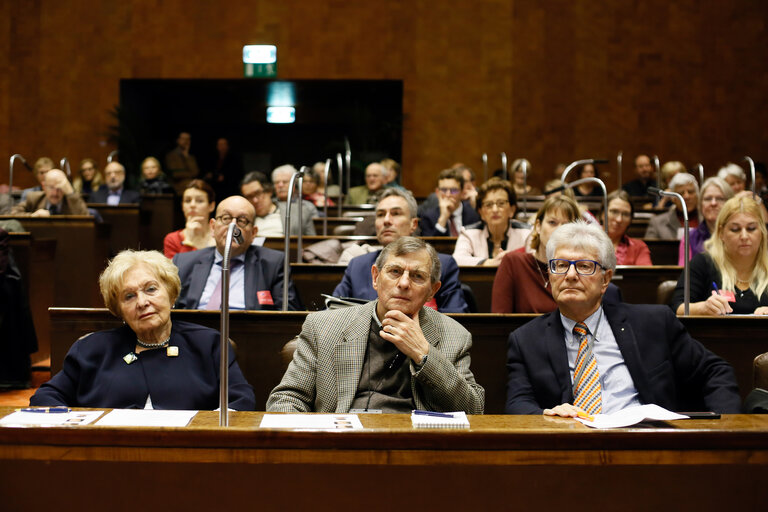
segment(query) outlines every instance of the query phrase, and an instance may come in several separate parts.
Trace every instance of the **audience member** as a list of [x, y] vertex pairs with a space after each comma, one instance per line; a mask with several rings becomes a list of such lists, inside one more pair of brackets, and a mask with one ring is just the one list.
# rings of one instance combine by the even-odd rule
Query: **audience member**
[[[76, 341], [67, 354], [61, 371], [40, 387], [30, 401], [30, 405], [129, 409], [134, 408], [147, 409], [212, 410], [219, 406], [219, 356], [220, 334], [215, 330], [186, 322], [171, 320], [171, 307], [179, 293], [180, 283], [176, 267], [159, 252], [125, 250], [113, 259], [99, 278], [100, 289], [105, 305], [113, 315], [125, 322], [121, 327], [89, 334]], [[255, 396], [252, 388], [246, 381], [234, 357], [234, 351], [229, 352], [229, 407], [238, 410], [254, 410]]]
[[155, 157], [150, 156], [143, 160], [141, 166], [142, 178], [139, 184], [141, 195], [148, 195], [173, 194], [175, 191], [172, 186], [168, 183], [165, 175], [162, 171], [160, 163]]
[[[682, 173], [687, 173], [687, 169], [683, 163], [678, 161], [667, 161], [661, 168], [661, 181], [659, 186], [667, 191], [671, 191], [669, 184], [670, 184], [675, 175]], [[658, 209], [668, 208], [676, 203], [675, 199], [668, 196], [661, 196], [656, 203], [655, 208]]]
[[452, 168], [460, 171], [464, 180], [462, 187], [461, 200], [468, 202], [473, 209], [477, 210], [477, 196], [478, 192], [476, 186], [476, 176], [473, 170], [464, 164], [456, 163]]
[[[689, 265], [690, 277], [690, 315], [751, 314], [768, 316], [768, 253], [766, 249], [767, 234], [760, 207], [751, 197], [734, 197], [725, 202], [718, 215], [712, 236], [704, 245], [706, 251], [693, 257]], [[684, 313], [684, 276], [680, 276], [672, 300], [672, 307], [679, 315]]]
[[480, 217], [467, 200], [461, 201], [465, 181], [461, 171], [457, 169], [446, 169], [439, 174], [438, 181], [438, 186], [435, 191], [439, 203], [437, 207], [423, 212], [420, 223], [422, 236], [457, 236], [463, 226], [469, 226], [480, 221]]
[[[700, 208], [702, 215], [703, 222], [699, 223], [698, 227], [689, 230], [689, 259], [698, 254], [704, 252], [704, 244], [710, 237], [715, 228], [715, 224], [719, 213], [724, 203], [734, 195], [733, 191], [726, 181], [718, 177], [711, 177], [704, 181], [700, 194], [701, 200]], [[681, 238], [679, 249], [678, 265], [684, 265], [684, 247], [685, 241]]]
[[[320, 184], [322, 183], [322, 179], [315, 170], [312, 168], [305, 172], [302, 183], [302, 193], [303, 199], [308, 201], [315, 205], [319, 209], [325, 205], [325, 197], [324, 193], [320, 188]], [[335, 203], [328, 197], [328, 206], [335, 206]]]
[[[681, 240], [683, 232], [684, 217], [676, 200], [674, 205], [665, 213], [654, 215], [650, 220], [644, 238], [651, 238], [669, 240]], [[699, 223], [698, 204], [699, 189], [696, 180], [690, 173], [679, 173], [673, 177], [670, 183], [670, 189], [683, 197], [688, 214], [689, 228], [697, 228]]]
[[[235, 221], [242, 234], [243, 242], [232, 241], [231, 253], [229, 307], [233, 309], [261, 310], [265, 309], [280, 310], [283, 304], [283, 269], [284, 253], [251, 244], [259, 229], [253, 225], [255, 215], [254, 206], [242, 196], [233, 196], [220, 202], [216, 211], [216, 217], [210, 220], [210, 225], [216, 245], [190, 252], [175, 254], [172, 262], [178, 267], [181, 281], [181, 291], [175, 306], [180, 309], [203, 309], [220, 310], [221, 269], [228, 225]], [[299, 310], [303, 309], [293, 285], [289, 281], [289, 310]]]
[[[608, 204], [608, 235], [613, 245], [618, 265], [652, 265], [650, 250], [643, 240], [629, 237], [626, 233], [632, 221], [634, 213], [634, 207], [629, 194], [622, 189], [610, 193], [607, 198]], [[599, 220], [604, 221], [602, 213]]]
[[[255, 227], [258, 228], [259, 235], [269, 237], [284, 236], [283, 222], [277, 204], [273, 202], [272, 195], [274, 187], [265, 174], [258, 171], [253, 171], [245, 175], [241, 184], [241, 190], [242, 196], [249, 200], [255, 209]], [[292, 232], [298, 233], [298, 227], [295, 222], [292, 226]]]
[[478, 195], [479, 211], [482, 221], [482, 225], [475, 228], [463, 227], [459, 234], [453, 256], [459, 265], [473, 265], [498, 266], [506, 253], [524, 247], [531, 230], [529, 225], [513, 220], [517, 209], [515, 192], [510, 182], [496, 178], [491, 178], [479, 188]]
[[88, 197], [91, 193], [96, 191], [104, 182], [102, 175], [96, 166], [95, 160], [91, 158], [86, 158], [81, 161], [79, 171], [72, 183], [75, 193]]
[[379, 411], [389, 413], [409, 413], [414, 409], [438, 411], [464, 411], [470, 414], [482, 414], [484, 407], [484, 390], [475, 380], [470, 369], [471, 335], [458, 322], [423, 306], [440, 288], [440, 261], [434, 249], [418, 238], [401, 237], [383, 250], [370, 268], [371, 278], [378, 299], [362, 305], [310, 314], [303, 325], [296, 352], [281, 382], [268, 397], [267, 410], [271, 412], [315, 412], [346, 413], [352, 410]]
[[58, 169], [52, 169], [43, 173], [43, 191], [33, 191], [28, 194], [25, 201], [13, 207], [12, 215], [24, 215], [36, 217], [46, 217], [52, 215], [88, 215], [88, 211], [85, 203], [79, 195], [75, 193], [64, 172]]
[[512, 162], [511, 168], [514, 178], [513, 184], [515, 192], [517, 196], [528, 195], [541, 195], [541, 190], [527, 183], [522, 168], [523, 162], [527, 163], [527, 173], [531, 172], [531, 166], [529, 161], [525, 159], [517, 159]]
[[718, 177], [726, 181], [733, 191], [735, 195], [745, 190], [746, 186], [746, 174], [744, 170], [741, 166], [730, 162], [719, 169], [717, 176]]
[[105, 184], [100, 187], [90, 195], [89, 202], [106, 204], [114, 206], [120, 204], [135, 204], [140, 202], [141, 198], [139, 192], [125, 188], [125, 169], [123, 165], [118, 162], [114, 161], [107, 164], [104, 171], [105, 177]]
[[599, 227], [579, 222], [562, 226], [553, 233], [546, 247], [552, 290], [558, 310], [533, 320], [510, 334], [508, 346], [508, 380], [506, 412], [510, 414], [542, 414], [554, 416], [575, 417], [580, 414], [608, 414], [642, 404], [655, 404], [674, 411], [710, 410], [719, 413], [740, 413], [741, 403], [733, 370], [726, 362], [710, 352], [688, 334], [683, 326], [664, 305], [608, 304], [603, 297], [614, 273], [616, 262], [612, 242]]
[[340, 198], [341, 194], [341, 191], [338, 185], [333, 184], [333, 166], [329, 173], [329, 182], [325, 184], [325, 162], [316, 162], [312, 167], [312, 169], [318, 177], [317, 193], [324, 194], [326, 187], [329, 198]]
[[215, 207], [215, 193], [209, 184], [202, 180], [196, 179], [191, 181], [185, 190], [182, 197], [182, 210], [186, 221], [185, 228], [167, 234], [164, 239], [164, 253], [167, 258], [172, 258], [177, 254], [214, 246], [215, 242], [210, 225], [210, 216]]
[[50, 170], [54, 168], [54, 163], [52, 159], [48, 157], [39, 157], [34, 164], [34, 174], [39, 184], [36, 186], [22, 190], [20, 201], [22, 203], [26, 201], [27, 195], [31, 192], [39, 192], [43, 191], [44, 179], [45, 174]]
[[649, 197], [648, 187], [656, 187], [657, 185], [654, 175], [654, 168], [648, 155], [642, 154], [635, 157], [635, 170], [638, 177], [636, 179], [624, 184], [622, 188], [632, 197]]
[[[586, 182], [572, 188], [575, 196], [582, 197], [602, 196], [603, 194], [602, 188], [596, 182]], [[578, 170], [576, 179], [580, 179], [590, 177], [600, 178], [599, 173], [596, 165], [592, 164], [585, 164]]]
[[[297, 172], [293, 166], [289, 165], [283, 165], [274, 169], [271, 175], [277, 201], [277, 206], [281, 221], [285, 225], [287, 213], [287, 202], [288, 192], [291, 176]], [[314, 225], [314, 218], [320, 216], [316, 206], [309, 201], [301, 200], [301, 207], [302, 223], [301, 230], [302, 234], [313, 236], [317, 234]], [[297, 204], [300, 193], [295, 192], [293, 197], [296, 204], [292, 205], [291, 214], [292, 214], [291, 225], [291, 236], [295, 236], [299, 233]]]
[[177, 146], [170, 152], [166, 154], [165, 161], [165, 166], [177, 195], [182, 195], [188, 184], [191, 180], [199, 177], [199, 168], [195, 156], [190, 153], [191, 141], [191, 135], [187, 132], [180, 132], [177, 138]]
[[217, 197], [227, 197], [237, 194], [239, 184], [243, 176], [243, 172], [239, 157], [235, 153], [231, 151], [229, 142], [227, 138], [221, 137], [216, 140], [216, 149], [215, 156], [209, 167], [211, 170], [206, 174], [205, 179], [212, 187]]
[[385, 180], [385, 175], [387, 172], [381, 164], [377, 162], [373, 162], [366, 167], [365, 174], [365, 178], [366, 184], [350, 188], [344, 200], [344, 204], [352, 205], [371, 204], [375, 204], [384, 189]]
[[384, 158], [380, 163], [384, 170], [385, 174], [385, 186], [390, 187], [396, 187], [403, 188], [398, 179], [400, 174], [401, 168], [400, 164], [393, 159], [389, 158]]

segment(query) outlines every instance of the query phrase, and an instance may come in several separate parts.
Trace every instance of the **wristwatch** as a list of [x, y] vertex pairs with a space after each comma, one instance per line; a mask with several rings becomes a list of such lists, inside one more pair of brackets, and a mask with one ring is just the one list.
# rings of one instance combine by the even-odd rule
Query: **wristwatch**
[[418, 363], [414, 365], [417, 371], [419, 371], [422, 369], [426, 362], [428, 357], [428, 354], [425, 354]]

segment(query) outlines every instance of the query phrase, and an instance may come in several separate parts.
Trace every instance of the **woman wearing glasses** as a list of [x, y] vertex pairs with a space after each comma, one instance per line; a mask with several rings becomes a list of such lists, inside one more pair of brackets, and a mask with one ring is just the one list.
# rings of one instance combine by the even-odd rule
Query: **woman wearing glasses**
[[[724, 203], [729, 199], [734, 196], [734, 191], [724, 179], [717, 177], [711, 177], [704, 181], [701, 189], [700, 200], [700, 207], [704, 222], [699, 223], [698, 227], [689, 230], [689, 259], [698, 254], [704, 252], [704, 243], [709, 240], [714, 229], [718, 215]], [[682, 266], [684, 263], [684, 239], [680, 241], [679, 252], [679, 260], [678, 264]]]
[[516, 195], [510, 182], [496, 178], [492, 178], [481, 186], [478, 192], [477, 202], [480, 206], [479, 211], [482, 221], [482, 226], [474, 227], [462, 227], [458, 237], [453, 257], [459, 265], [472, 266], [470, 265], [499, 266], [503, 256], [509, 252], [524, 247], [525, 242], [531, 231], [529, 226], [514, 220], [516, 209]]
[[215, 245], [209, 225], [209, 218], [215, 207], [215, 194], [211, 186], [202, 180], [196, 179], [190, 182], [184, 191], [182, 202], [182, 209], [186, 220], [186, 224], [184, 229], [169, 233], [164, 239], [164, 254], [168, 259], [179, 253], [187, 252]]
[[[630, 197], [625, 190], [617, 190], [609, 194], [607, 198], [608, 204], [608, 228], [607, 232], [613, 244], [618, 265], [652, 265], [650, 251], [644, 241], [627, 236], [626, 233], [632, 221], [634, 210]], [[604, 216], [600, 215], [599, 220], [604, 221]]]

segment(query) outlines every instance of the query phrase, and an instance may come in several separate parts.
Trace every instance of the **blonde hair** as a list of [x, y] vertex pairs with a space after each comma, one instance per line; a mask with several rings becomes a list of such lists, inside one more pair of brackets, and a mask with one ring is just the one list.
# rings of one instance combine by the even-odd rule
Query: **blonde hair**
[[119, 305], [119, 298], [122, 288], [124, 274], [136, 266], [144, 265], [152, 271], [168, 293], [171, 305], [175, 303], [181, 290], [181, 285], [177, 267], [159, 251], [135, 251], [130, 249], [122, 251], [111, 260], [99, 278], [100, 291], [106, 307], [115, 316], [121, 319], [121, 313]]
[[768, 288], [768, 253], [766, 249], [766, 240], [768, 236], [760, 207], [751, 197], [734, 197], [725, 202], [717, 217], [715, 229], [711, 237], [704, 244], [705, 249], [710, 255], [721, 276], [723, 289], [735, 292], [738, 279], [735, 269], [728, 254], [725, 249], [721, 236], [730, 218], [737, 213], [743, 213], [754, 217], [761, 234], [761, 239], [749, 279], [750, 287], [758, 299]]

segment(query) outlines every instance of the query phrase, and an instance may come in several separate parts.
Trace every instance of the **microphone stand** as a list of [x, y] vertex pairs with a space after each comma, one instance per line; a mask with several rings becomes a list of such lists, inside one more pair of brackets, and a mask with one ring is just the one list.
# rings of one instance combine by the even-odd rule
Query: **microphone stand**
[[71, 179], [71, 168], [67, 157], [63, 157], [60, 161], [60, 166], [62, 170], [65, 170], [67, 177]]
[[755, 174], [756, 172], [754, 160], [750, 156], [746, 156], [742, 159], [748, 162], [750, 168], [751, 178], [751, 187], [753, 198], [756, 196], [756, 187], [755, 178], [756, 178]]
[[324, 199], [323, 212], [324, 216], [323, 221], [323, 236], [327, 236], [327, 228], [328, 206], [328, 178], [331, 164], [331, 160], [330, 158], [326, 160], [324, 170]]
[[661, 179], [660, 164], [659, 157], [655, 155], [654, 154], [652, 158], [656, 174], [657, 183], [659, 183]]
[[343, 190], [343, 162], [341, 153], [337, 153], [336, 157], [337, 161], [337, 165], [339, 174], [339, 188], [340, 194], [338, 202], [338, 212], [337, 216], [340, 217], [342, 216], [342, 200], [344, 195]]
[[578, 166], [590, 164], [604, 164], [609, 162], [605, 159], [584, 159], [582, 160], [578, 160], [571, 163], [565, 168], [561, 176], [561, 181], [564, 185], [566, 183], [566, 179], [571, 170]]
[[344, 140], [345, 146], [345, 156], [346, 172], [346, 176], [347, 190], [349, 191], [351, 187], [351, 150], [349, 140], [346, 136]]
[[488, 180], [488, 157], [487, 153], [483, 153], [482, 156], [483, 169], [484, 177], [484, 182]]
[[600, 179], [596, 177], [585, 177], [564, 185], [565, 188], [573, 188], [583, 183], [591, 182], [596, 183], [600, 186], [603, 192], [603, 201], [604, 223], [604, 229], [607, 234], [608, 230], [608, 210], [607, 193], [606, 188], [604, 182]]
[[523, 214], [525, 219], [527, 220], [527, 184], [528, 164], [527, 159], [523, 158], [520, 164], [519, 168], [523, 174], [524, 180], [524, 185], [523, 190], [524, 188], [523, 203]]
[[17, 159], [21, 161], [24, 166], [31, 170], [26, 160], [21, 154], [15, 154], [10, 157], [9, 180], [9, 190], [8, 194], [9, 202], [9, 209], [13, 206], [14, 202], [13, 193], [13, 180], [14, 164]]
[[623, 183], [622, 172], [623, 152], [619, 151], [616, 158], [617, 162], [617, 166], [618, 184], [617, 188], [621, 190]]
[[507, 157], [505, 152], [501, 152], [500, 155], [503, 173], [502, 171], [502, 179], [504, 180], [508, 180], [507, 175], [508, 177], [507, 170]]
[[110, 163], [113, 161], [114, 157], [118, 155], [118, 150], [114, 150], [110, 152], [107, 158], [107, 162]]
[[220, 411], [219, 426], [228, 426], [228, 401], [229, 361], [229, 293], [230, 271], [231, 246], [233, 238], [241, 245], [244, 241], [241, 231], [237, 226], [235, 219], [229, 224], [226, 236], [222, 265], [221, 286], [220, 348]]
[[680, 203], [684, 218], [684, 316], [689, 316], [690, 292], [689, 259], [689, 222], [687, 208], [684, 200], [682, 196], [675, 192], [669, 192], [656, 187], [648, 187], [648, 192], [653, 195], [671, 197], [676, 199]]
[[[282, 311], [288, 311], [288, 288], [290, 272], [290, 239], [291, 213], [293, 194], [297, 178], [299, 181], [299, 186], [301, 186], [303, 174], [307, 166], [302, 166], [300, 170], [293, 174], [289, 183], [286, 212], [284, 223], [285, 236], [284, 247], [284, 269], [283, 292], [283, 298]], [[300, 263], [301, 253], [301, 243], [302, 237], [301, 230], [301, 204], [299, 204], [299, 218], [300, 228], [298, 231], [297, 259]]]

